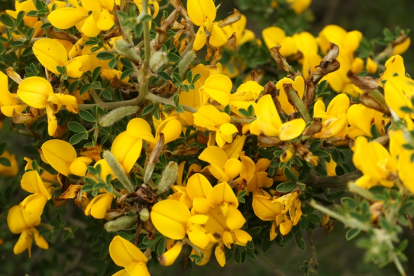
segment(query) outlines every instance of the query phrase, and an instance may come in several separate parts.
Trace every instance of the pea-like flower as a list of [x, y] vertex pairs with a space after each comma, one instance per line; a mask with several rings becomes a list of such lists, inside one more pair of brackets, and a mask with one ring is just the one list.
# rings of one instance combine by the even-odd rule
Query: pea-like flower
[[27, 106], [27, 105], [22, 103], [18, 101], [17, 96], [18, 95], [14, 93], [10, 93], [8, 89], [8, 77], [2, 72], [0, 72], [0, 104], [1, 112], [5, 115], [12, 118], [14, 110], [17, 112], [21, 112], [25, 110]]
[[317, 138], [344, 137], [346, 133], [347, 129], [348, 122], [347, 117], [347, 113], [350, 103], [348, 96], [345, 94], [339, 94], [333, 98], [329, 104], [327, 109], [325, 111], [325, 105], [323, 101], [319, 100], [315, 103], [314, 108], [314, 118], [322, 118], [322, 127], [321, 131], [313, 135]]
[[110, 244], [109, 249], [109, 253], [112, 259], [116, 265], [126, 268], [113, 275], [118, 275], [143, 276], [151, 276], [146, 265], [148, 261], [148, 259], [137, 247], [127, 240], [119, 236], [115, 236]]
[[106, 31], [111, 29], [115, 22], [112, 12], [115, 2], [114, 0], [81, 0], [82, 5], [81, 7], [76, 0], [72, 0], [68, 2], [74, 7], [63, 8], [52, 11], [48, 16], [49, 22], [55, 27], [61, 29], [68, 29], [76, 25], [77, 28], [88, 37], [97, 37], [101, 31]]
[[207, 40], [207, 36], [206, 31], [210, 32], [209, 44], [215, 47], [219, 47], [223, 45], [227, 42], [227, 38], [225, 34], [221, 28], [214, 21], [216, 18], [216, 8], [212, 0], [189, 0], [187, 3], [188, 14], [190, 18], [194, 25], [199, 26], [194, 43], [193, 49], [197, 51], [201, 49], [205, 45]]
[[97, 219], [101, 219], [105, 218], [106, 211], [110, 208], [114, 195], [111, 193], [106, 192], [106, 193], [97, 196], [92, 199], [87, 206], [85, 210], [85, 215], [90, 216], [90, 215]]
[[84, 55], [68, 60], [68, 53], [65, 48], [58, 40], [54, 39], [45, 38], [37, 41], [33, 44], [33, 51], [36, 57], [43, 66], [50, 71], [57, 75], [61, 75], [57, 68], [59, 66], [61, 67], [66, 66], [67, 74], [70, 77], [75, 78], [79, 78], [86, 72], [90, 69], [91, 65], [90, 59], [88, 55]]
[[4, 176], [5, 177], [10, 177], [15, 176], [17, 175], [19, 171], [19, 167], [17, 163], [17, 161], [14, 154], [10, 154], [8, 151], [4, 151], [2, 155], [0, 155], [0, 157], [8, 159], [10, 162], [10, 166], [5, 166], [1, 164], [0, 165], [0, 175]]
[[232, 180], [240, 174], [242, 170], [242, 165], [238, 158], [229, 158], [226, 152], [222, 149], [218, 147], [214, 146], [209, 146], [199, 155], [199, 159], [206, 162], [210, 164], [208, 168], [211, 174], [221, 182], [228, 182]]
[[32, 171], [26, 172], [23, 176], [21, 181], [21, 185], [22, 189], [32, 194], [27, 197], [20, 203], [20, 207], [24, 209], [33, 216], [40, 217], [43, 212], [44, 207], [46, 203], [51, 197], [51, 191], [50, 184], [45, 185], [37, 171], [33, 170]]
[[397, 114], [398, 117], [403, 118], [405, 114], [409, 114], [401, 109], [403, 107], [407, 107], [414, 108], [411, 99], [414, 95], [414, 81], [406, 76], [402, 75], [403, 76], [396, 76], [388, 79], [384, 86], [384, 94], [385, 100], [390, 109]]
[[306, 125], [305, 121], [302, 119], [296, 119], [286, 122], [282, 124], [282, 122], [279, 116], [272, 98], [270, 95], [265, 95], [258, 101], [256, 114], [257, 120], [251, 123], [250, 128], [250, 133], [257, 135], [263, 134], [267, 136], [275, 136], [282, 140], [289, 140], [294, 139], [301, 135]]
[[75, 97], [69, 95], [57, 93], [53, 93], [53, 89], [51, 84], [45, 79], [38, 77], [30, 77], [23, 80], [19, 85], [17, 92], [17, 94], [22, 101], [28, 105], [35, 108], [42, 109], [46, 109], [48, 120], [48, 132], [50, 136], [53, 136], [56, 131], [57, 127], [57, 120], [55, 115], [60, 109], [62, 105], [67, 105], [72, 109], [76, 110], [78, 105]]
[[14, 254], [19, 254], [23, 252], [27, 249], [29, 253], [29, 257], [31, 257], [31, 247], [33, 242], [33, 238], [35, 239], [36, 245], [43, 249], [48, 249], [49, 246], [46, 240], [41, 235], [40, 236], [38, 230], [34, 227], [39, 225], [41, 221], [40, 216], [33, 216], [28, 212], [17, 205], [11, 207], [7, 216], [7, 223], [9, 228], [12, 233], [16, 234], [20, 234], [19, 238], [13, 249]]
[[376, 142], [370, 142], [363, 136], [359, 136], [355, 142], [355, 149], [353, 157], [353, 164], [364, 174], [354, 183], [364, 188], [369, 188], [376, 185], [382, 185], [386, 187], [391, 187], [395, 184], [391, 180], [396, 174], [396, 166], [395, 162], [388, 151], [380, 144]]
[[81, 156], [82, 157], [77, 157], [76, 149], [66, 141], [55, 139], [47, 141], [43, 144], [41, 148], [45, 159], [54, 169], [63, 175], [67, 176], [70, 174], [76, 175], [81, 177], [85, 176], [87, 171], [87, 167], [92, 161], [90, 158]]
[[389, 121], [389, 119], [385, 118], [383, 113], [367, 107], [361, 104], [353, 104], [348, 110], [347, 115], [348, 121], [350, 126], [348, 130], [348, 136], [355, 140], [356, 137], [362, 135], [372, 137], [371, 130], [371, 126], [375, 125], [381, 135], [381, 136], [386, 134], [385, 126]]

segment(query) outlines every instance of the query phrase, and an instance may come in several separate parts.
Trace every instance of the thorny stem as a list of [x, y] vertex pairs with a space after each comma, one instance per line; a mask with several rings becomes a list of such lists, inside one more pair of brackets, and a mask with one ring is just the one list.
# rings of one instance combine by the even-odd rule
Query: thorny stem
[[275, 265], [267, 256], [262, 250], [259, 246], [255, 246], [256, 251], [257, 251], [262, 258], [265, 263], [268, 267], [272, 269], [277, 276], [286, 276], [286, 274], [277, 267]]
[[316, 251], [316, 248], [313, 236], [312, 230], [309, 230], [308, 228], [307, 232], [308, 236], [311, 246], [312, 256], [311, 263], [315, 264], [314, 265], [315, 271], [317, 271], [318, 263]]

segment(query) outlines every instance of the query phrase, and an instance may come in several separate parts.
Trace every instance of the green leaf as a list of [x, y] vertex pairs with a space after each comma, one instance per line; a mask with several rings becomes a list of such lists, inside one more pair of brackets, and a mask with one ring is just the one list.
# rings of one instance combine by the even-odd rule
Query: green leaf
[[80, 110], [79, 112], [79, 116], [84, 120], [90, 122], [96, 122], [96, 118], [89, 112], [85, 110]]
[[158, 76], [164, 80], [169, 81], [167, 80], [171, 81], [172, 80], [169, 75], [165, 72], [158, 72]]
[[173, 75], [174, 80], [178, 81], [176, 82], [182, 83], [182, 78], [181, 77], [178, 73], [174, 72]]
[[226, 105], [224, 109], [224, 112], [228, 114], [229, 116], [231, 113], [231, 109], [230, 105]]
[[249, 111], [243, 108], [242, 108], [238, 110], [241, 115], [245, 117], [250, 117], [250, 115]]
[[111, 60], [110, 61], [108, 64], [108, 66], [111, 70], [114, 69], [117, 64], [118, 60], [115, 56], [115, 58]]
[[92, 82], [95, 82], [98, 78], [100, 74], [101, 70], [101, 67], [98, 67], [94, 69], [92, 75]]
[[168, 53], [167, 56], [169, 60], [170, 61], [174, 63], [179, 61], [180, 59], [181, 58], [177, 55], [173, 53]]
[[311, 214], [307, 215], [308, 220], [313, 223], [316, 224], [320, 223], [321, 222], [321, 218], [318, 215], [314, 214]]
[[333, 200], [338, 198], [342, 196], [344, 193], [344, 191], [339, 191], [332, 193], [327, 196], [327, 197], [329, 200]]
[[348, 230], [346, 234], [346, 238], [348, 241], [356, 237], [361, 231], [357, 229], [352, 229]]
[[102, 96], [107, 99], [110, 100], [112, 100], [112, 93], [108, 90], [103, 90], [102, 92]]
[[304, 239], [301, 231], [299, 231], [294, 234], [294, 236], [296, 245], [299, 250], [304, 251], [306, 248], [306, 243]]
[[93, 84], [89, 83], [84, 85], [80, 88], [79, 94], [82, 95], [86, 93], [92, 86], [92, 85]]
[[297, 187], [297, 186], [296, 182], [286, 182], [279, 184], [276, 188], [277, 191], [282, 193], [286, 193], [291, 191]]
[[80, 81], [78, 80], [74, 82], [69, 85], [68, 90], [70, 94], [73, 94], [75, 92], [79, 85]]
[[330, 154], [327, 152], [323, 150], [319, 149], [313, 152], [314, 155], [322, 158], [329, 157], [330, 157]]
[[70, 138], [69, 143], [72, 145], [74, 145], [78, 143], [84, 139], [87, 139], [88, 138], [88, 134], [86, 133], [78, 133], [74, 135]]
[[68, 127], [71, 131], [79, 133], [82, 132], [82, 133], [86, 133], [87, 131], [81, 124], [77, 122], [72, 121], [68, 123]]
[[94, 185], [93, 189], [96, 190], [102, 189], [106, 188], [107, 185], [104, 183], [98, 183]]
[[287, 167], [284, 169], [284, 173], [286, 177], [290, 180], [294, 181], [298, 181], [298, 176], [294, 173]]
[[1, 145], [0, 143], [0, 154], [1, 156], [4, 152], [6, 148], [6, 143], [2, 143]]
[[115, 58], [115, 55], [114, 54], [109, 52], [102, 51], [100, 52], [96, 55], [96, 59], [97, 58], [101, 60], [110, 60]]
[[143, 109], [142, 114], [145, 115], [146, 115], [150, 113], [154, 110], [154, 105], [152, 104], [147, 106]]
[[316, 141], [312, 143], [309, 149], [312, 153], [313, 152], [320, 148], [320, 147], [322, 144], [322, 142], [320, 141]]
[[160, 256], [164, 254], [166, 246], [166, 238], [164, 237], [162, 237], [159, 242], [157, 248], [157, 255]]
[[128, 69], [124, 71], [121, 75], [120, 79], [122, 80], [130, 76], [135, 71], [132, 69]]
[[6, 167], [10, 167], [11, 165], [11, 164], [10, 160], [4, 157], [0, 157], [0, 165], [2, 165]]
[[98, 173], [97, 169], [96, 168], [92, 166], [88, 166], [88, 172], [93, 175], [97, 175]]
[[248, 230], [247, 232], [252, 236], [259, 235], [262, 231], [262, 227], [260, 226], [256, 226], [258, 227], [254, 227]]
[[300, 220], [300, 227], [303, 231], [304, 230], [307, 228], [308, 224], [308, 219], [306, 217], [302, 216]]
[[100, 81], [95, 81], [92, 85], [93, 88], [97, 90], [100, 90], [102, 87], [102, 85]]
[[249, 105], [248, 110], [247, 110], [249, 114], [249, 118], [250, 117], [254, 115], [254, 109], [253, 105]]
[[91, 192], [93, 190], [94, 184], [88, 184], [83, 186], [82, 185], [81, 191], [86, 192]]
[[377, 127], [376, 124], [373, 124], [371, 127], [371, 133], [374, 139], [375, 139], [381, 136]]
[[40, 29], [45, 30], [43, 29], [48, 29], [53, 27], [51, 23], [47, 22], [45, 23], [43, 23]]
[[403, 106], [405, 107], [401, 107], [400, 110], [407, 113], [411, 113], [414, 111], [412, 109], [407, 106]]
[[0, 15], [0, 21], [5, 25], [11, 28], [14, 28], [15, 27], [15, 23], [13, 19], [8, 14], [4, 13]]

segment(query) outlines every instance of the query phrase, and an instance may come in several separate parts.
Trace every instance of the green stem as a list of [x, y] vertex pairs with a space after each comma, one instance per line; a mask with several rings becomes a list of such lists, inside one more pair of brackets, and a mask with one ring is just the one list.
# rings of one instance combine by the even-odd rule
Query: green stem
[[[149, 73], [149, 65], [151, 56], [150, 41], [150, 34], [149, 23], [147, 20], [146, 22], [142, 22], [143, 25], [144, 43], [145, 58], [143, 66], [143, 73], [141, 77], [142, 82], [140, 86], [139, 91], [138, 101], [143, 101], [146, 97], [149, 92], [148, 89], [148, 84], [151, 77]], [[145, 14], [144, 15], [148, 13], [148, 0], [143, 0], [142, 3], [142, 14]]]
[[291, 98], [295, 106], [303, 118], [307, 123], [312, 121], [311, 120], [308, 111], [304, 103], [299, 97], [295, 90], [290, 85], [288, 89], [288, 87], [285, 88], [285, 92], [288, 94], [288, 98]]

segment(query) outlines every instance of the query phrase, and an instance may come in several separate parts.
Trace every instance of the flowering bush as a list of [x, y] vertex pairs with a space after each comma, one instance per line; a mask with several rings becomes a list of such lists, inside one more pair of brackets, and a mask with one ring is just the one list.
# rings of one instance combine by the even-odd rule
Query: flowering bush
[[[409, 30], [397, 29], [395, 34], [386, 29], [383, 38], [369, 42], [360, 31], [347, 31], [336, 25], [328, 25], [315, 37], [310, 33], [286, 28], [286, 23], [265, 28], [259, 37], [245, 27], [249, 18], [235, 8], [227, 17], [217, 16], [220, 6], [210, 0], [188, 0], [185, 5], [178, 0], [172, 0], [161, 6], [154, 0], [76, 0], [60, 1], [28, 0], [15, 2], [15, 9], [1, 14], [0, 61], [0, 104], [3, 121], [17, 133], [30, 137], [22, 148], [26, 155], [17, 155], [4, 138], [0, 147], [0, 174], [6, 178], [0, 202], [5, 211], [0, 214], [13, 234], [20, 234], [12, 249], [15, 255], [25, 252], [31, 257], [33, 240], [42, 249], [57, 248], [62, 240], [73, 239], [70, 250], [84, 250], [90, 252], [74, 270], [101, 275], [148, 275], [160, 265], [171, 266], [181, 255], [183, 267], [217, 262], [222, 267], [233, 259], [238, 264], [259, 256], [279, 275], [285, 275], [265, 253], [275, 244], [282, 248], [294, 240], [299, 251], [307, 248], [303, 232], [308, 236], [313, 254], [300, 267], [304, 274], [317, 273], [318, 262], [313, 233], [320, 225], [329, 235], [336, 220], [349, 228], [345, 238], [351, 240], [364, 232], [357, 244], [366, 249], [366, 260], [382, 266], [393, 262], [401, 275], [405, 275], [403, 265], [407, 240], [399, 240], [404, 226], [413, 229], [411, 218], [414, 214], [414, 123], [414, 82], [406, 72], [402, 55], [410, 46]], [[282, 2], [270, 1], [271, 9], [283, 9], [290, 18], [300, 18], [309, 6], [311, 0], [290, 0]], [[15, 182], [17, 177], [26, 196], [20, 200]], [[384, 45], [379, 53], [373, 51], [375, 43]]]

